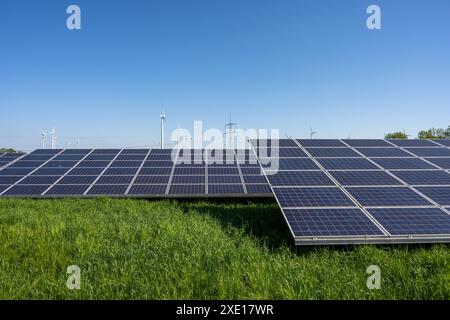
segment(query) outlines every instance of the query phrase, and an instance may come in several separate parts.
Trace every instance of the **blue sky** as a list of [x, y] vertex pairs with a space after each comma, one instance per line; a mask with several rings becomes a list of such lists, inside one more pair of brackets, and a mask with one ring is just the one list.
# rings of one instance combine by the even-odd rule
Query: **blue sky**
[[[324, 1], [276, 0], [155, 0], [101, 1], [97, 0], [41, 1], [2, 0], [0, 7], [0, 145], [29, 150], [40, 147], [40, 132], [56, 127], [60, 146], [66, 147], [69, 140], [80, 136], [80, 147], [131, 147], [157, 144], [159, 140], [159, 113], [164, 109], [167, 115], [167, 132], [179, 126], [190, 129], [194, 120], [203, 120], [205, 127], [222, 129], [230, 111], [240, 128], [279, 128], [282, 134], [297, 137], [308, 137], [310, 125], [318, 132], [316, 138], [341, 138], [350, 135], [354, 138], [380, 138], [386, 132], [403, 129], [414, 135], [420, 129], [450, 125], [450, 2], [446, 0], [418, 1], [384, 1], [330, 0]], [[66, 7], [71, 4], [79, 5], [82, 12], [82, 30], [69, 31], [66, 27]], [[366, 8], [371, 4], [380, 5], [382, 14], [382, 30], [369, 31], [366, 27]]]

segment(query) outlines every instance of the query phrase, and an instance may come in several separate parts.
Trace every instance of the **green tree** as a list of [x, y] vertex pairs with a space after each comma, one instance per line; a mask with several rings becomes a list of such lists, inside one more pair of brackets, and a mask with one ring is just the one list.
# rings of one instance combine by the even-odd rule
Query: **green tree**
[[3, 153], [8, 152], [12, 152], [12, 153], [16, 152], [16, 150], [12, 148], [0, 148], [0, 152]]
[[385, 136], [386, 139], [408, 139], [407, 133], [399, 131], [397, 132], [391, 133], [387, 133]]
[[421, 139], [444, 139], [449, 137], [450, 129], [450, 127], [445, 130], [441, 128], [432, 128], [428, 130], [423, 130], [418, 133], [418, 138]]

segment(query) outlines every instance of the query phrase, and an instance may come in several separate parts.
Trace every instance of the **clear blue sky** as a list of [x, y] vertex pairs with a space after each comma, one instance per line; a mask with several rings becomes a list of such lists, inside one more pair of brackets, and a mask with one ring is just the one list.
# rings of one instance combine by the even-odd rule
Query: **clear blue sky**
[[[240, 128], [280, 128], [282, 133], [297, 137], [307, 137], [311, 125], [318, 133], [317, 138], [357, 137], [380, 138], [386, 132], [404, 129], [411, 134], [428, 127], [447, 127], [450, 123], [450, 0], [416, 1], [384, 1], [330, 0], [326, 1], [274, 0], [137, 0], [119, 1], [77, 0], [41, 1], [2, 0], [0, 6], [0, 145], [29, 150], [40, 146], [40, 132], [56, 126], [60, 146], [66, 146], [68, 137], [81, 137], [81, 147], [128, 147], [157, 144], [159, 137], [159, 114], [162, 109], [166, 111], [168, 132], [179, 126], [192, 129], [193, 120], [203, 120], [206, 127], [223, 128], [230, 111]], [[366, 28], [366, 9], [369, 4], [378, 4], [382, 11], [382, 30], [372, 32]], [[66, 30], [66, 7], [71, 4], [80, 5], [82, 13], [82, 31]]]

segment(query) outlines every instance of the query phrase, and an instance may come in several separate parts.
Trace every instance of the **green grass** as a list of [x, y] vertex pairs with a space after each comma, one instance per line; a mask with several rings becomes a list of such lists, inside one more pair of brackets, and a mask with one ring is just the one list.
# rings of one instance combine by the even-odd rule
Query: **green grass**
[[[450, 299], [450, 247], [445, 245], [411, 246], [296, 247], [292, 245], [290, 236], [277, 206], [272, 203], [227, 203], [103, 199], [32, 200], [28, 199], [0, 199], [0, 299], [381, 299]], [[370, 290], [366, 287], [367, 267], [373, 264], [381, 266], [381, 290]], [[67, 290], [66, 285], [68, 265], [79, 265], [81, 273], [81, 290]]]

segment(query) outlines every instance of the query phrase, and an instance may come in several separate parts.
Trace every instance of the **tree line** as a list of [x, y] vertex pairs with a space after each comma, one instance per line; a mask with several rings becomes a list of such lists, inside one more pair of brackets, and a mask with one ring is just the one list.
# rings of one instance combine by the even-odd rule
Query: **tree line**
[[[446, 128], [448, 129], [436, 128], [431, 128], [427, 130], [422, 130], [418, 132], [417, 137], [419, 139], [450, 139], [450, 125]], [[387, 133], [385, 136], [386, 139], [408, 139], [409, 136], [403, 131], [397, 131], [399, 132]]]

